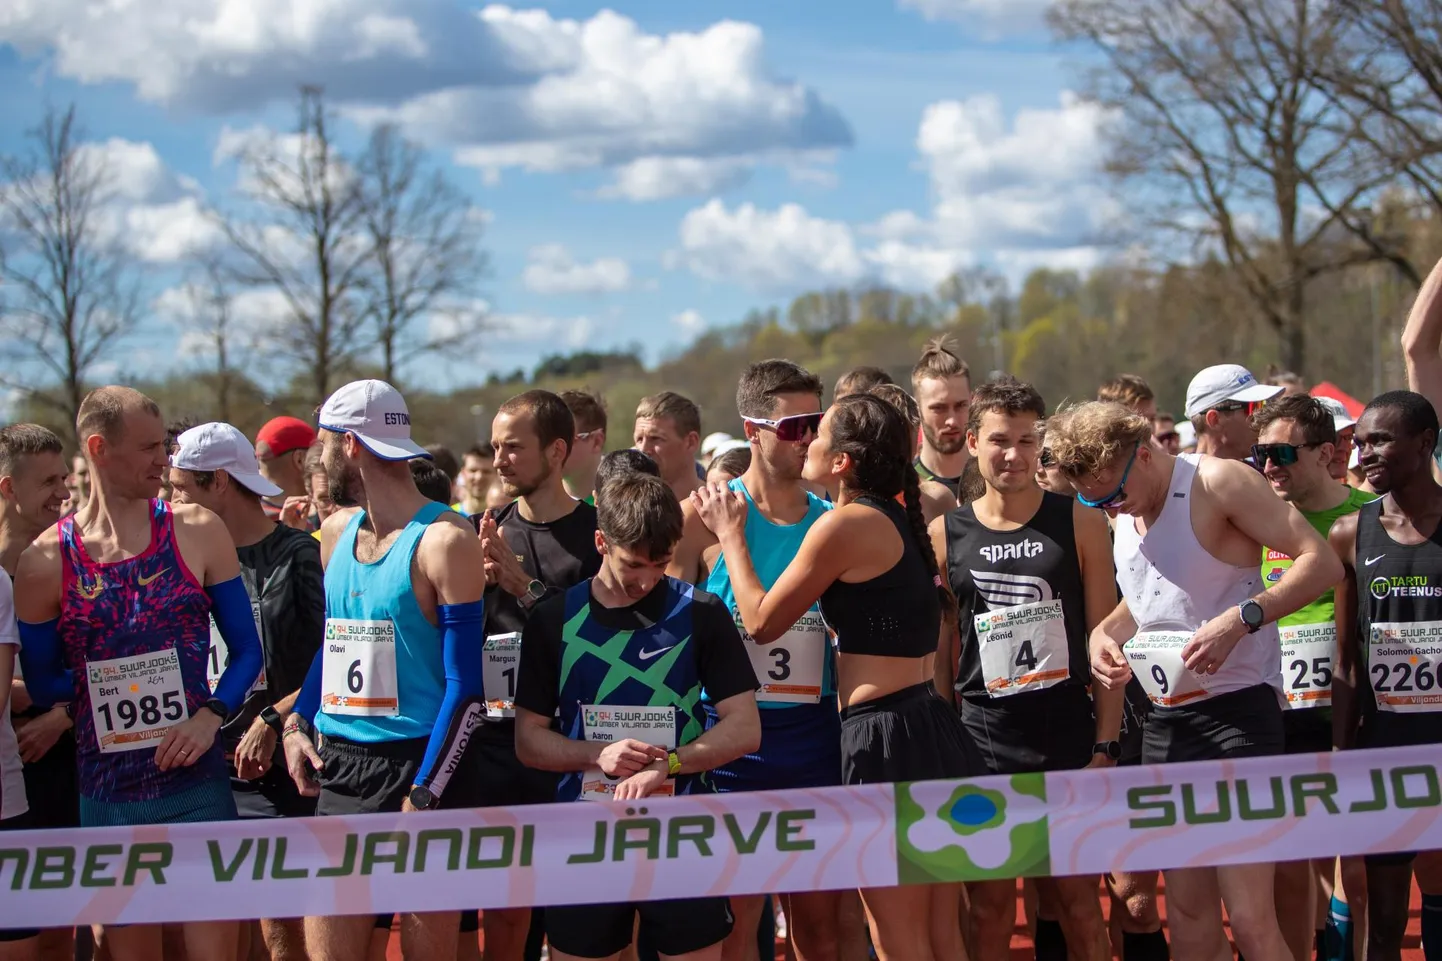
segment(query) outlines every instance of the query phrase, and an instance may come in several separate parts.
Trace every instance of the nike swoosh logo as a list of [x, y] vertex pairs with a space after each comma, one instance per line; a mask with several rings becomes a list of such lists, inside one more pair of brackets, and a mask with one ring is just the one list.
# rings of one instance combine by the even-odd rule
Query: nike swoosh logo
[[1383, 555], [1379, 555], [1375, 557], [1371, 558], [1365, 560], [1365, 565], [1370, 567], [1385, 557], [1385, 552]]
[[651, 651], [641, 651], [638, 655], [639, 659], [644, 661], [652, 659], [674, 648], [675, 644], [671, 646]]
[[364, 593], [364, 591], [353, 591], [349, 593], [352, 598], [362, 596]]
[[169, 568], [163, 568], [151, 576], [141, 576], [137, 578], [137, 582], [140, 587], [146, 587], [167, 571]]

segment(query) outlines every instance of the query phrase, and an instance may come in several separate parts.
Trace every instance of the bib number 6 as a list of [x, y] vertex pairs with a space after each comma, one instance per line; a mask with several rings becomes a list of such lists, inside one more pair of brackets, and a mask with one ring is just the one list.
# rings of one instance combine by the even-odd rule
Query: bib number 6
[[360, 669], [361, 659], [357, 659], [352, 662], [347, 672], [347, 686], [352, 694], [359, 694], [362, 690], [364, 686], [364, 677]]

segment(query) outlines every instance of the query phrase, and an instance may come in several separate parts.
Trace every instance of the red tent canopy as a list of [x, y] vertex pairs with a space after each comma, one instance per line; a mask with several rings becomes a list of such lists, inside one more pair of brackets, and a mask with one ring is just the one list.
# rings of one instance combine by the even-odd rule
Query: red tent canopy
[[1312, 387], [1309, 393], [1314, 396], [1331, 398], [1341, 403], [1352, 418], [1359, 418], [1364, 408], [1365, 404], [1343, 391], [1331, 382], [1324, 381]]

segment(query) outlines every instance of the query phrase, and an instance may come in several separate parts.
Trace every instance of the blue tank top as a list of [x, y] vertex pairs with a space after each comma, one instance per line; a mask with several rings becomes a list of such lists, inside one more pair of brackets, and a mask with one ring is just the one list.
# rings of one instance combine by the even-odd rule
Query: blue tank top
[[414, 555], [429, 525], [450, 509], [444, 504], [430, 502], [419, 510], [381, 559], [368, 565], [355, 559], [356, 534], [366, 515], [359, 510], [338, 538], [324, 576], [327, 625], [327, 641], [323, 657], [333, 656], [331, 640], [334, 620], [389, 621], [394, 627], [397, 713], [392, 716], [328, 713], [325, 694], [315, 725], [320, 734], [358, 742], [375, 743], [430, 737], [445, 693], [445, 678], [441, 630], [426, 619], [416, 599], [411, 574]]
[[[748, 506], [745, 534], [748, 550], [757, 575], [764, 588], [769, 590], [793, 560], [812, 525], [834, 506], [807, 491], [808, 512], [799, 522], [789, 525], [776, 524], [767, 519], [757, 507], [741, 479], [737, 477], [728, 484], [729, 489], [740, 492], [745, 496]], [[704, 588], [722, 600], [735, 618], [745, 644], [754, 644], [742, 628], [724, 554], [719, 556]], [[825, 646], [825, 661], [822, 676], [822, 701], [836, 694], [833, 646], [828, 642]], [[764, 709], [797, 707], [806, 705], [765, 700], [758, 694], [758, 705]], [[809, 609], [819, 615], [820, 608], [818, 604]], [[764, 684], [767, 678], [759, 677]]]

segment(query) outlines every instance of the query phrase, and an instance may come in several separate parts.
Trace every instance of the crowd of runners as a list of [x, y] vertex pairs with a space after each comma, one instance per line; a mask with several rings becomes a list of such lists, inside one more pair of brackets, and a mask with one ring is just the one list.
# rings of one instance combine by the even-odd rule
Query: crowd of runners
[[[1180, 419], [1161, 410], [1143, 378], [1124, 374], [1101, 386], [1098, 400], [1051, 410], [1040, 386], [999, 375], [979, 383], [944, 339], [927, 345], [905, 389], [876, 367], [851, 370], [832, 389], [789, 360], [755, 362], [741, 373], [735, 399], [743, 433], [702, 437], [701, 411], [677, 392], [646, 397], [635, 413], [631, 448], [608, 453], [608, 414], [600, 396], [527, 390], [499, 407], [488, 445], [455, 455], [417, 442], [402, 394], [375, 379], [344, 385], [309, 420], [276, 418], [253, 441], [229, 424], [167, 424], [157, 404], [130, 387], [100, 387], [83, 400], [74, 460], [50, 430], [21, 423], [0, 431], [0, 641], [0, 829], [89, 827], [618, 800], [1442, 744], [1435, 637], [1442, 634], [1442, 502], [1437, 445], [1442, 386], [1442, 267], [1425, 284], [1403, 333], [1410, 388], [1376, 396], [1355, 420], [1343, 405], [1223, 364], [1196, 374]], [[486, 911], [29, 931], [0, 907], [0, 959], [382, 959], [395, 928], [407, 959], [471, 959], [491, 960], [650, 957], [743, 961], [771, 956], [778, 930], [797, 961], [1007, 959], [1017, 918], [1016, 881]], [[1028, 881], [1028, 913], [1038, 959], [1225, 959], [1235, 947], [1249, 961], [1399, 958], [1415, 877], [1426, 957], [1442, 961], [1442, 860], [1435, 851], [1284, 863], [1166, 871], [1164, 927], [1155, 872]]]

